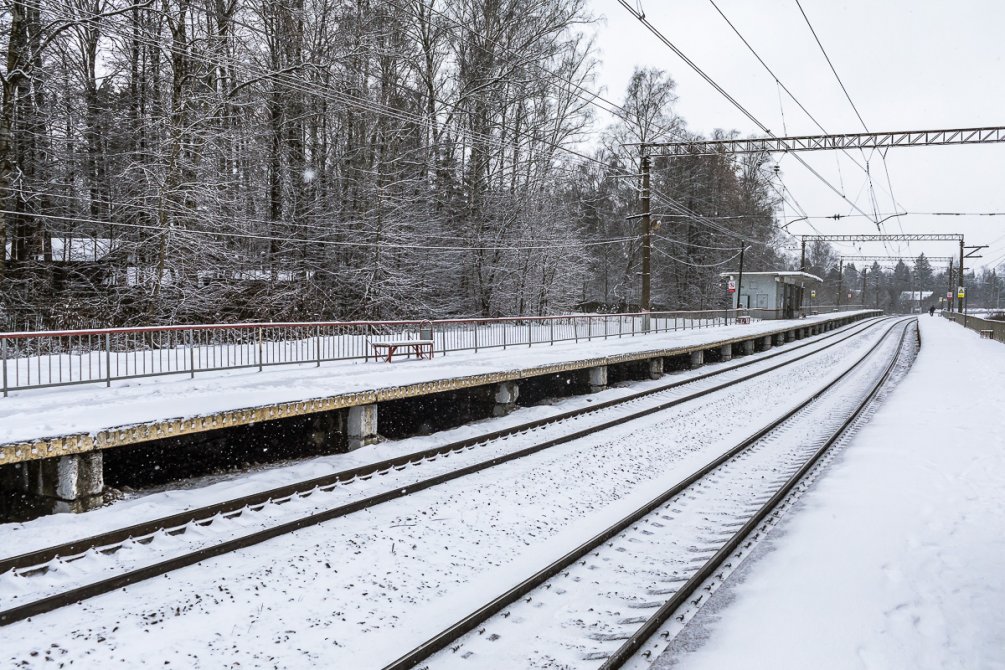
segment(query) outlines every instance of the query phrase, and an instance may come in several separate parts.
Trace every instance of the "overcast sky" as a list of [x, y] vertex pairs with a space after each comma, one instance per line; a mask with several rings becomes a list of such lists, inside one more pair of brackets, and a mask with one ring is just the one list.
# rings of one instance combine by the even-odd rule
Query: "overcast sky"
[[[937, 1], [933, 0], [801, 0], [805, 11], [870, 131], [880, 131], [1005, 126], [1004, 2], [988, 0]], [[819, 129], [798, 108], [778, 87], [708, 0], [631, 0], [655, 26], [775, 134], [819, 134]], [[895, 210], [880, 155], [872, 156], [871, 171], [881, 212], [1005, 212], [1005, 144], [992, 145], [890, 149], [885, 160], [898, 206]], [[714, 0], [779, 78], [830, 133], [864, 131], [793, 0]], [[691, 130], [706, 134], [717, 128], [736, 129], [746, 137], [763, 133], [658, 40], [615, 0], [589, 0], [597, 17], [596, 37], [602, 59], [599, 82], [612, 101], [619, 102], [635, 66], [655, 66], [669, 71], [678, 84], [678, 110]], [[964, 233], [967, 244], [991, 244], [977, 264], [1005, 262], [1005, 217], [936, 217], [917, 214], [886, 221], [884, 233]], [[807, 214], [814, 216], [857, 213], [789, 155], [780, 159], [784, 184]], [[800, 155], [863, 210], [871, 213], [865, 172], [840, 152], [812, 152]], [[913, 243], [909, 246], [868, 243], [837, 246], [843, 254], [958, 256], [956, 243]], [[825, 234], [876, 233], [876, 226], [863, 217], [812, 221], [817, 231]], [[805, 221], [789, 227], [796, 235], [816, 232]], [[870, 153], [854, 155], [863, 164]], [[788, 219], [800, 216], [787, 208]]]

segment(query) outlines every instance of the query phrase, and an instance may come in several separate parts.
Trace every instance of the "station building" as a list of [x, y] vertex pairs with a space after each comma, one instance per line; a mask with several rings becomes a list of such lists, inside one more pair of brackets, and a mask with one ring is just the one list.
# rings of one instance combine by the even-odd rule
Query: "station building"
[[[765, 319], [793, 319], [806, 315], [812, 308], [816, 301], [812, 294], [820, 289], [823, 283], [822, 279], [814, 275], [798, 271], [769, 271], [765, 272], [743, 272], [742, 283], [738, 288], [740, 307], [750, 309], [755, 317]], [[738, 281], [739, 272], [725, 272], [720, 276], [729, 281]]]

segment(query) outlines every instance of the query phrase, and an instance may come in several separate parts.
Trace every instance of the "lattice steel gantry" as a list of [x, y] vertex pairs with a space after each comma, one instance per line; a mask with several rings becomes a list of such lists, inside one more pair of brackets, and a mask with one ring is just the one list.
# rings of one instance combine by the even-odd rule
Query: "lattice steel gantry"
[[931, 146], [1005, 143], [1005, 126], [997, 127], [839, 134], [792, 136], [745, 139], [699, 140], [637, 144], [630, 146], [642, 146], [647, 155], [665, 157], [698, 156], [725, 154], [778, 153], [830, 150], [865, 149], [884, 149], [900, 147]]

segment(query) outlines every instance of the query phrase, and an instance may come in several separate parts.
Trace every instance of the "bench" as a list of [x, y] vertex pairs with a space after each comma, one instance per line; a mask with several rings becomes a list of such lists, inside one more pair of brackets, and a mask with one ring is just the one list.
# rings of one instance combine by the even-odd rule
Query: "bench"
[[377, 342], [369, 343], [374, 350], [375, 359], [380, 359], [388, 363], [393, 362], [393, 358], [396, 352], [400, 349], [410, 349], [415, 355], [417, 359], [433, 358], [434, 349], [434, 340], [410, 339], [404, 340]]

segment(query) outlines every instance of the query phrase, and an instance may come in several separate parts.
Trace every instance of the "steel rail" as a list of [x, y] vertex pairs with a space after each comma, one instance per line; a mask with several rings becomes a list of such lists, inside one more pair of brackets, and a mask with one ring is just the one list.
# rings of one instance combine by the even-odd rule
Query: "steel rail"
[[842, 374], [819, 389], [805, 400], [690, 475], [612, 525], [484, 605], [383, 668], [383, 670], [404, 670], [414, 667], [476, 628], [492, 616], [542, 585], [547, 581], [630, 527], [754, 444], [794, 416], [835, 386], [868, 359], [883, 343], [891, 332], [898, 326], [899, 322], [891, 325], [879, 340]]
[[[94, 597], [222, 555], [360, 511], [508, 462], [534, 454], [720, 391], [815, 355], [877, 326], [881, 321], [873, 321], [835, 341], [809, 352], [735, 379], [702, 389], [688, 395], [677, 398], [521, 449], [429, 478], [225, 541], [30, 602], [0, 611], [0, 626], [4, 626]], [[286, 499], [301, 492], [292, 489], [321, 481], [328, 485], [371, 476], [421, 460], [468, 448], [485, 441], [565, 419], [601, 410], [738, 369], [795, 350], [789, 349], [741, 364], [599, 404], [432, 449], [265, 492], [174, 515], [165, 519], [205, 525], [229, 507], [237, 506], [235, 517], [241, 510], [277, 501], [266, 496], [281, 491]], [[107, 538], [114, 537], [121, 543], [131, 538], [130, 531], [142, 527], [148, 534], [169, 528], [159, 520], [6, 559], [0, 565], [24, 565], [44, 571], [36, 557], [51, 559], [67, 546], [78, 552], [93, 549], [108, 551]], [[194, 512], [209, 514], [213, 510], [211, 517], [191, 518]], [[253, 496], [260, 501], [252, 504], [246, 501]], [[821, 341], [815, 340], [798, 347], [802, 348]], [[310, 490], [315, 491], [320, 487], [315, 483]], [[846, 332], [838, 331], [826, 338]]]
[[[0, 558], [0, 573], [39, 567], [56, 558], [67, 560], [93, 549], [104, 551], [129, 540], [138, 541], [160, 531], [175, 532], [190, 524], [208, 524], [217, 516], [232, 518], [247, 510], [258, 509], [269, 503], [284, 502], [296, 496], [302, 496], [359, 478], [362, 479], [475, 447], [479, 445], [628, 403], [750, 366], [812, 346], [834, 337], [845, 336], [811, 353], [826, 350], [876, 325], [879, 321], [851, 325], [795, 346], [715, 370], [614, 399], [416, 452], [212, 504], [87, 537], [5, 558]], [[801, 356], [784, 363], [789, 364], [806, 358]], [[773, 367], [761, 372], [777, 369]]]
[[837, 443], [862, 415], [887, 382], [901, 357], [904, 343], [912, 321], [917, 322], [916, 318], [908, 320], [902, 331], [895, 355], [870, 391], [835, 432], [828, 439], [758, 510], [705, 564], [618, 649], [605, 661], [599, 670], [615, 670], [624, 666], [634, 655], [674, 614], [682, 605], [686, 604], [706, 580], [713, 575], [736, 550], [762, 523], [804, 478], [830, 449]]

